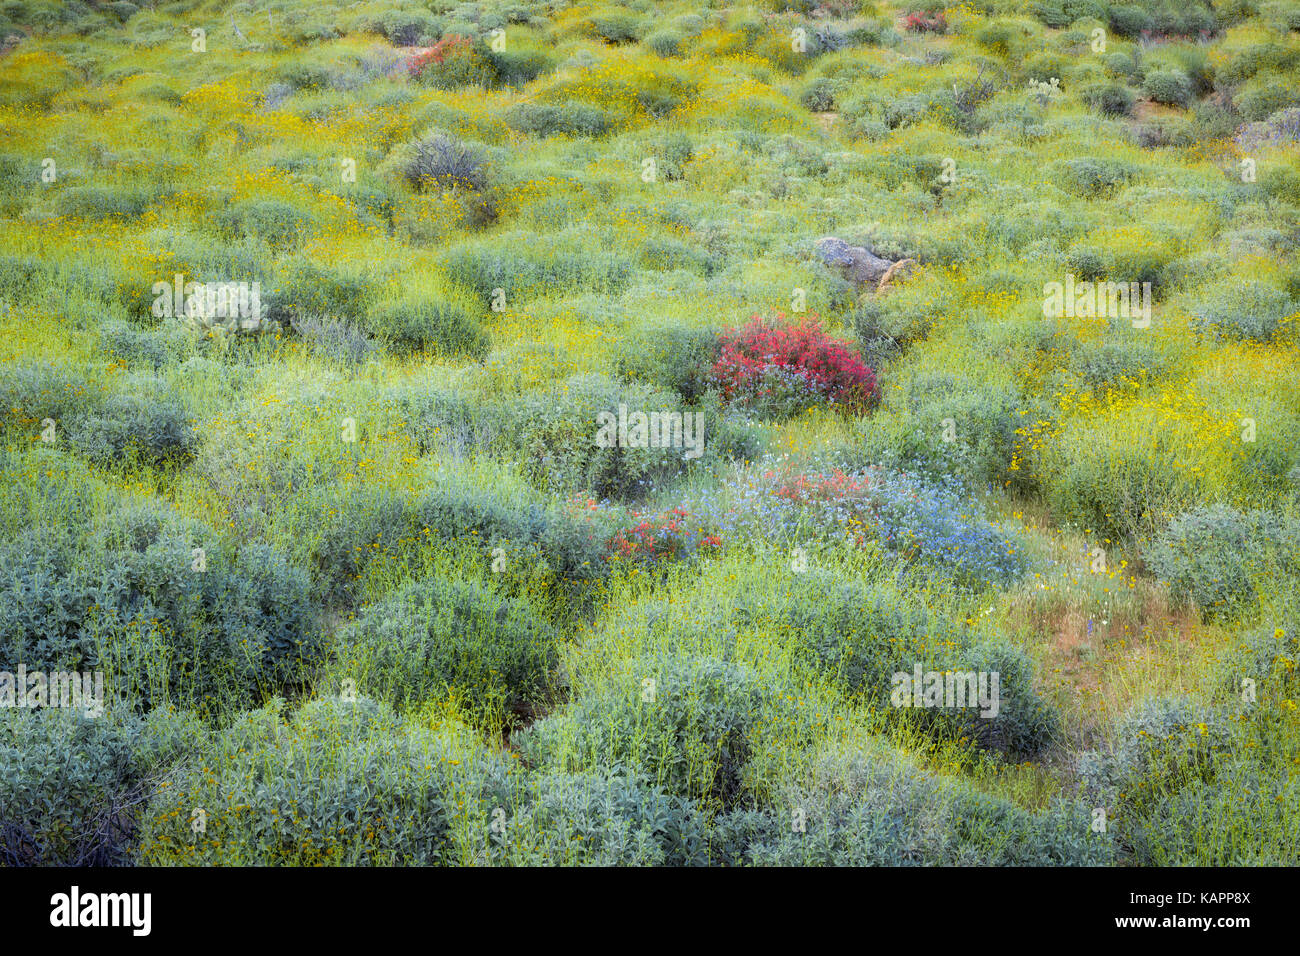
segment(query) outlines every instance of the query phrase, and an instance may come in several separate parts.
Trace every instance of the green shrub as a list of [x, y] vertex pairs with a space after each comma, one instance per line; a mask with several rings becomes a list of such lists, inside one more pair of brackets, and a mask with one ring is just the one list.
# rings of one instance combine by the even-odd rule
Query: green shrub
[[1153, 100], [1159, 103], [1186, 108], [1193, 95], [1192, 82], [1185, 72], [1175, 69], [1162, 69], [1149, 72], [1143, 80], [1143, 91]]
[[326, 488], [312, 499], [302, 519], [310, 525], [297, 529], [318, 595], [326, 602], [351, 606], [360, 598], [359, 582], [369, 565], [378, 559], [400, 560], [409, 556], [418, 541], [436, 541], [460, 550], [472, 548], [488, 558], [497, 546], [512, 554], [521, 549], [535, 549], [535, 555], [526, 550], [521, 560], [534, 558], [547, 564], [557, 580], [584, 581], [601, 578], [604, 566], [601, 556], [604, 540], [595, 540], [591, 527], [575, 523], [561, 511], [548, 511], [541, 506], [511, 507], [486, 490], [450, 484], [427, 488], [419, 495], [408, 499], [384, 487], [345, 492]]
[[616, 372], [622, 379], [642, 382], [655, 388], [676, 392], [689, 404], [694, 404], [702, 398], [709, 387], [710, 371], [718, 355], [719, 344], [717, 330], [660, 323], [639, 326], [634, 335], [627, 337], [616, 361]]
[[443, 28], [443, 21], [426, 10], [417, 9], [388, 10], [368, 23], [367, 29], [382, 35], [396, 46], [413, 46], [426, 45], [440, 36]]
[[994, 21], [980, 28], [974, 35], [975, 41], [985, 49], [1000, 56], [1016, 59], [1023, 55], [1027, 39], [1027, 32], [1021, 24], [1005, 21]]
[[278, 269], [275, 285], [263, 296], [263, 308], [269, 318], [287, 324], [306, 316], [321, 317], [334, 317], [355, 322], [364, 316], [372, 295], [371, 285], [363, 278], [346, 274], [297, 257]]
[[1274, 74], [1262, 74], [1247, 82], [1234, 94], [1232, 102], [1237, 111], [1248, 121], [1263, 121], [1273, 114], [1284, 109], [1300, 106], [1300, 95], [1291, 79]]
[[1054, 77], [1059, 81], [1066, 73], [1067, 60], [1059, 54], [1048, 52], [1043, 52], [1034, 55], [1026, 60], [1024, 67], [1026, 78], [1049, 84]]
[[[543, 719], [530, 727], [520, 748], [529, 759], [562, 772], [606, 772], [625, 767], [675, 795], [706, 802], [710, 806], [731, 806], [742, 798], [744, 768], [750, 754], [751, 741], [764, 717], [764, 701], [770, 702], [776, 691], [746, 667], [716, 659], [666, 656], [629, 662], [625, 676], [603, 692], [589, 693], [574, 701], [564, 713]], [[653, 681], [653, 695], [647, 695], [645, 680]]]
[[522, 86], [553, 70], [555, 64], [551, 54], [544, 50], [526, 48], [520, 49], [516, 48], [504, 51], [491, 51], [488, 55], [499, 82], [514, 87]]
[[1135, 94], [1125, 86], [1114, 83], [1092, 83], [1084, 86], [1079, 91], [1082, 99], [1089, 107], [1109, 116], [1127, 116], [1131, 111], [1135, 101]]
[[132, 391], [110, 395], [98, 409], [75, 416], [65, 424], [72, 447], [95, 463], [106, 466], [133, 460], [152, 465], [187, 462], [197, 450], [198, 438], [191, 424], [187, 410], [176, 396], [147, 380], [138, 380]]
[[311, 217], [285, 202], [274, 199], [255, 199], [241, 202], [221, 212], [217, 219], [218, 228], [227, 237], [255, 236], [273, 247], [284, 247], [296, 245], [304, 238], [311, 224]]
[[1300, 206], [1300, 170], [1288, 166], [1276, 165], [1270, 165], [1259, 178], [1261, 188], [1271, 196], [1282, 202]]
[[670, 29], [665, 29], [650, 34], [645, 41], [645, 45], [658, 56], [668, 58], [679, 56], [681, 52], [681, 47], [685, 38], [680, 32]]
[[484, 304], [492, 303], [499, 288], [512, 307], [521, 299], [536, 294], [585, 291], [617, 293], [625, 287], [630, 277], [630, 264], [619, 252], [609, 251], [586, 252], [553, 247], [539, 250], [531, 239], [521, 236], [496, 236], [490, 242], [464, 243], [452, 247], [444, 253], [443, 260], [448, 277], [454, 282], [477, 295]]
[[[1114, 844], [1108, 835], [1091, 833], [1089, 811], [1080, 804], [1055, 800], [1044, 810], [1032, 812], [909, 766], [900, 759], [838, 748], [820, 756], [806, 780], [782, 793], [779, 807], [737, 810], [717, 818], [713, 839], [714, 859], [736, 865], [784, 866], [1053, 865], [1105, 865], [1115, 861]], [[797, 816], [801, 830], [792, 825]]]
[[301, 62], [293, 62], [279, 69], [279, 79], [294, 90], [316, 90], [327, 89], [333, 86], [331, 70], [320, 64]]
[[1083, 158], [1058, 161], [1051, 167], [1052, 181], [1061, 183], [1064, 187], [1081, 196], [1092, 198], [1111, 195], [1133, 177], [1135, 171], [1131, 165], [1120, 162]]
[[1208, 780], [1213, 777], [1219, 757], [1228, 745], [1228, 735], [1220, 719], [1209, 709], [1186, 698], [1155, 697], [1145, 700], [1133, 707], [1116, 726], [1113, 750], [1084, 760], [1084, 780], [1119, 805], [1115, 808], [1130, 841], [1142, 842], [1141, 820], [1173, 791], [1177, 791], [1194, 779]]
[[[780, 619], [781, 626], [789, 629], [815, 672], [832, 678], [845, 692], [893, 722], [918, 727], [935, 736], [969, 740], [982, 747], [1017, 756], [1035, 756], [1050, 744], [1059, 728], [1056, 714], [1039, 696], [1033, 687], [1033, 667], [1026, 655], [1009, 645], [974, 641], [962, 629], [922, 607], [910, 605], [892, 590], [839, 581], [823, 575], [809, 575], [810, 599], [790, 606]], [[973, 702], [968, 708], [915, 708], [892, 699], [895, 674], [913, 675], [918, 664], [923, 672], [948, 671], [999, 674], [997, 714], [983, 717]]]
[[140, 218], [158, 196], [141, 190], [122, 187], [103, 187], [86, 185], [70, 187], [59, 194], [56, 203], [56, 210], [59, 215], [76, 220], [100, 221], [105, 220], [125, 221]]
[[149, 771], [166, 764], [201, 734], [201, 727], [186, 715], [157, 713], [145, 721], [108, 714], [90, 718], [74, 710], [7, 710], [0, 724], [0, 866], [119, 866], [131, 864], [137, 807], [153, 780]]
[[836, 93], [835, 86], [831, 81], [824, 79], [818, 79], [809, 84], [800, 95], [800, 102], [807, 109], [813, 112], [826, 112], [834, 109], [836, 104]]
[[104, 398], [101, 385], [91, 383], [80, 370], [49, 364], [24, 364], [6, 364], [0, 371], [0, 420], [8, 437], [23, 437], [29, 441], [35, 439], [45, 430], [47, 421], [52, 420], [56, 426], [55, 436], [66, 430], [67, 424], [102, 406]]
[[640, 256], [646, 268], [661, 271], [687, 270], [703, 276], [709, 276], [717, 266], [717, 259], [704, 250], [670, 236], [648, 239], [640, 245]]
[[1088, 387], [1100, 394], [1109, 386], [1121, 386], [1130, 382], [1146, 383], [1162, 375], [1170, 363], [1159, 349], [1147, 343], [1131, 340], [1106, 343], [1091, 347], [1080, 344], [1071, 356], [1069, 368]]
[[623, 774], [547, 774], [532, 781], [529, 801], [505, 827], [498, 851], [505, 861], [515, 865], [586, 866], [698, 866], [707, 863], [707, 822], [698, 807], [691, 801], [667, 793], [648, 782]]
[[551, 691], [551, 672], [557, 662], [557, 633], [522, 601], [506, 597], [477, 583], [435, 576], [414, 583], [369, 609], [341, 635], [341, 653], [362, 692], [401, 708], [451, 693], [473, 714], [522, 714], [546, 700]]
[[206, 711], [234, 700], [241, 703], [297, 686], [322, 656], [321, 635], [309, 603], [307, 576], [265, 545], [250, 544], [237, 551], [223, 547], [210, 529], [119, 509], [84, 544], [52, 527], [0, 550], [0, 580], [5, 591], [0, 666], [25, 661], [31, 669], [105, 670], [108, 694], [141, 712], [170, 702]]
[[1232, 279], [1215, 283], [1206, 290], [1199, 303], [1192, 307], [1193, 326], [1199, 333], [1216, 337], [1266, 342], [1271, 341], [1281, 333], [1300, 307], [1286, 292], [1267, 282], [1247, 279]]
[[1134, 5], [1119, 5], [1110, 7], [1109, 12], [1109, 22], [1112, 29], [1121, 36], [1135, 38], [1152, 29], [1154, 23], [1148, 12], [1140, 6]]
[[541, 487], [566, 494], [584, 490], [599, 498], [645, 497], [687, 467], [685, 424], [683, 420], [682, 447], [621, 447], [602, 447], [598, 442], [599, 414], [610, 413], [616, 422], [621, 404], [628, 412], [686, 414], [680, 396], [634, 384], [623, 388], [604, 375], [574, 375], [553, 391], [522, 396], [510, 438], [524, 472]]
[[1153, 534], [1184, 508], [1196, 493], [1190, 477], [1177, 464], [1179, 457], [1177, 439], [1163, 431], [1147, 434], [1128, 434], [1122, 443], [1104, 430], [1082, 425], [1045, 450], [1037, 468], [1045, 499], [1054, 512], [1073, 525], [1112, 542]]
[[639, 19], [631, 13], [616, 11], [592, 17], [587, 21], [592, 32], [605, 41], [612, 44], [634, 43], [638, 40], [641, 28]]
[[446, 355], [466, 354], [476, 359], [485, 357], [491, 346], [490, 336], [482, 329], [480, 319], [459, 302], [449, 300], [440, 302], [403, 300], [374, 307], [362, 322], [365, 331], [400, 352], [428, 351]]
[[[334, 698], [311, 701], [287, 716], [279, 702], [241, 716], [203, 747], [194, 763], [175, 775], [172, 785], [154, 792], [141, 819], [138, 858], [145, 865], [432, 865], [484, 861], [493, 808], [513, 808], [515, 786], [500, 759], [484, 752], [453, 727], [430, 730], [402, 720], [386, 707], [362, 698], [353, 703]], [[195, 807], [205, 809], [205, 839], [196, 840], [190, 827]]]
[[100, 329], [100, 349], [115, 360], [133, 366], [147, 366], [150, 370], [157, 371], [178, 356], [181, 344], [175, 335], [168, 335], [165, 331], [137, 329], [123, 322], [106, 322]]
[[868, 426], [860, 428], [863, 456], [877, 463], [902, 468], [935, 479], [953, 475], [969, 488], [1008, 487], [1024, 492], [1033, 490], [1035, 479], [1028, 456], [1021, 450], [1028, 439], [1025, 428], [1050, 415], [1041, 402], [1026, 400], [1013, 385], [974, 380], [964, 375], [938, 373], [917, 376], [905, 388], [903, 401]]
[[1070, 270], [1084, 280], [1093, 281], [1105, 277], [1107, 270], [1107, 262], [1101, 253], [1094, 249], [1086, 247], [1075, 247], [1068, 251], [1066, 258], [1066, 263]]
[[597, 137], [609, 132], [613, 126], [613, 119], [609, 114], [597, 107], [575, 102], [555, 104], [529, 102], [517, 104], [508, 110], [505, 119], [512, 128], [522, 133], [543, 137], [558, 135]]
[[1278, 571], [1300, 575], [1300, 555], [1295, 551], [1300, 525], [1264, 510], [1241, 512], [1223, 505], [1207, 505], [1182, 514], [1173, 521], [1149, 547], [1145, 558], [1154, 572], [1169, 585], [1172, 597], [1194, 603], [1208, 619], [1249, 609], [1258, 597], [1257, 582], [1273, 579]]

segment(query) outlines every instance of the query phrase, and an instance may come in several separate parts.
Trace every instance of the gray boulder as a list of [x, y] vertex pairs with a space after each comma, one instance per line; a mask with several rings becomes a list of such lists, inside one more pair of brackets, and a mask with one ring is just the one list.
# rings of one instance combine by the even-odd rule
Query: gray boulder
[[856, 283], [877, 283], [889, 270], [894, 262], [879, 257], [865, 247], [849, 245], [846, 241], [835, 237], [824, 237], [816, 241], [815, 248], [817, 253], [826, 264], [839, 268], [846, 278]]

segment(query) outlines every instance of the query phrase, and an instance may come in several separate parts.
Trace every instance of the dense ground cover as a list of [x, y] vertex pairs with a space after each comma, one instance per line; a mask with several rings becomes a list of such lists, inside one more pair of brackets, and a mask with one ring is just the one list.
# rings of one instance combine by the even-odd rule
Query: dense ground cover
[[[0, 1], [0, 817], [2, 864], [1296, 864], [1300, 856], [1300, 378], [1295, 321], [1300, 312], [1300, 3], [1037, 0], [725, 3], [397, 0]], [[19, 672], [102, 674], [103, 713], [22, 706]], [[996, 707], [918, 705], [899, 675], [997, 674]]]

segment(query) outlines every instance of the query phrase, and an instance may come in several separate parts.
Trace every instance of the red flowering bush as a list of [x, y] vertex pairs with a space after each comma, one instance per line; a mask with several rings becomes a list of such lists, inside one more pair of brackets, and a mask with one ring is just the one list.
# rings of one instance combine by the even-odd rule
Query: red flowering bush
[[703, 534], [701, 529], [689, 526], [690, 513], [679, 507], [659, 515], [645, 518], [632, 527], [619, 530], [611, 537], [608, 547], [611, 558], [653, 564], [665, 559], [688, 559], [699, 550], [715, 548], [722, 543], [716, 536]]
[[[786, 499], [796, 504], [802, 505], [866, 494], [870, 489], [870, 475], [851, 476], [836, 468], [828, 475], [798, 475], [778, 483], [772, 493], [777, 497]], [[774, 478], [776, 473], [766, 472], [765, 478]]]
[[481, 41], [455, 34], [449, 34], [422, 53], [412, 58], [409, 64], [409, 71], [413, 78], [425, 84], [445, 89], [449, 89], [471, 84], [489, 86], [494, 78], [494, 70]]
[[932, 12], [919, 11], [910, 14], [905, 18], [904, 25], [909, 32], [932, 32], [942, 34], [947, 32], [946, 14], [942, 11]]
[[795, 325], [783, 325], [784, 315], [778, 315], [773, 323], [756, 316], [742, 328], [725, 332], [721, 336], [719, 356], [711, 373], [727, 401], [742, 404], [764, 413], [791, 414], [823, 402], [853, 412], [865, 412], [879, 403], [880, 391], [874, 373], [847, 344], [825, 334], [815, 316]]

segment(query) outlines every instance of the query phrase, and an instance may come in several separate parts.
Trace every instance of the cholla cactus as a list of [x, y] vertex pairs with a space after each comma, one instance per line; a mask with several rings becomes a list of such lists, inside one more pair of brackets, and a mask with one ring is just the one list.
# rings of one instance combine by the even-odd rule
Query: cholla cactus
[[281, 325], [267, 316], [261, 302], [259, 282], [227, 282], [202, 284], [187, 298], [181, 320], [197, 331], [214, 332], [223, 335], [246, 334], [267, 331], [280, 331]]
[[1035, 97], [1041, 103], [1046, 104], [1053, 96], [1061, 91], [1059, 79], [1052, 76], [1049, 81], [1041, 81], [1034, 79], [1030, 79], [1028, 85], [1028, 91], [1030, 95]]

